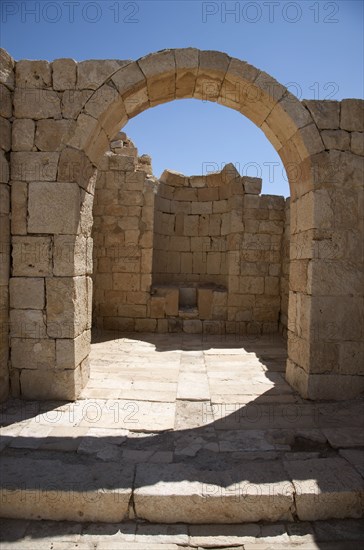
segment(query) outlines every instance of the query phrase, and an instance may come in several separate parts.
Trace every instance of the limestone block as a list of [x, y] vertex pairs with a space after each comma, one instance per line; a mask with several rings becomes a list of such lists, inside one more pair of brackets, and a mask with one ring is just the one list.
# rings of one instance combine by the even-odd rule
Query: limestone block
[[155, 296], [151, 296], [150, 305], [150, 317], [153, 318], [164, 318], [165, 316], [165, 297]]
[[183, 174], [169, 169], [165, 169], [160, 178], [160, 182], [173, 187], [181, 187], [188, 186], [189, 184], [189, 178]]
[[52, 274], [51, 251], [51, 238], [49, 237], [21, 236], [14, 236], [12, 239], [13, 276], [28, 277], [35, 277], [51, 275]]
[[240, 292], [243, 294], [264, 294], [264, 277], [240, 277]]
[[146, 316], [146, 307], [145, 305], [135, 304], [123, 304], [118, 307], [118, 312], [119, 316], [131, 318], [145, 318]]
[[76, 183], [40, 182], [33, 182], [29, 184], [28, 219], [28, 232], [33, 233], [76, 234], [77, 234], [80, 220], [80, 194], [78, 185]]
[[47, 119], [38, 121], [34, 141], [36, 147], [41, 151], [57, 151], [61, 149], [61, 145], [67, 141], [74, 131], [75, 122], [68, 120], [59, 120], [59, 121]]
[[[291, 520], [291, 509], [294, 501], [292, 484], [288, 481], [284, 482], [285, 474], [281, 463], [266, 460], [264, 463], [244, 464], [243, 474], [240, 469], [220, 471], [198, 470], [188, 466], [179, 464], [147, 465], [137, 466], [135, 496], [135, 505], [137, 517], [157, 523], [162, 521], [168, 523], [183, 522], [191, 524], [222, 523], [240, 523], [264, 521], [276, 521]], [[215, 539], [208, 544], [214, 543]]]
[[[219, 190], [215, 187], [211, 187], [207, 188], [199, 188], [197, 192], [199, 201], [218, 201], [219, 198]], [[215, 202], [213, 202], [213, 208], [217, 213], [217, 210], [215, 210]]]
[[88, 327], [89, 301], [89, 289], [87, 277], [59, 277], [57, 278], [48, 278], [46, 281], [47, 304], [46, 308], [47, 314], [47, 330], [48, 336], [55, 338], [74, 338], [85, 331]]
[[364, 101], [360, 99], [344, 99], [341, 103], [341, 111], [340, 128], [350, 131], [364, 132]]
[[258, 195], [261, 193], [262, 183], [262, 179], [260, 178], [250, 177], [244, 176], [242, 179], [243, 184], [245, 193]]
[[11, 157], [12, 179], [22, 181], [28, 181], [51, 182], [56, 180], [59, 156], [59, 153], [53, 152], [12, 152]]
[[15, 89], [14, 88], [14, 64], [15, 66], [14, 60], [8, 53], [4, 48], [0, 48], [0, 83], [4, 85], [11, 90]]
[[183, 322], [183, 332], [187, 333], [188, 334], [198, 334], [202, 333], [202, 321], [199, 319], [184, 319]]
[[264, 290], [265, 294], [270, 295], [279, 295], [280, 289], [280, 281], [279, 277], [275, 277], [271, 276], [269, 277], [265, 277], [264, 282]]
[[175, 49], [176, 77], [176, 98], [186, 98], [192, 97], [195, 85], [199, 62], [199, 51], [193, 48]]
[[[179, 292], [178, 288], [162, 287], [156, 287], [156, 296], [153, 296], [152, 299], [156, 297], [164, 297], [164, 311], [167, 316], [177, 316], [179, 308]], [[155, 305], [156, 310], [159, 310], [159, 306]], [[152, 301], [151, 304], [152, 307]], [[151, 315], [153, 317], [155, 316]]]
[[363, 490], [363, 480], [356, 470], [343, 458], [332, 458], [301, 460], [291, 460], [285, 462], [285, 467], [292, 478], [296, 493], [295, 499], [298, 518], [302, 521], [321, 520], [336, 518], [361, 517], [362, 513], [361, 501]]
[[83, 107], [92, 94], [92, 90], [67, 90], [63, 92], [61, 105], [63, 118], [70, 119], [76, 119], [80, 113]]
[[349, 150], [350, 148], [350, 134], [343, 130], [325, 130], [321, 132], [322, 138], [326, 149], [330, 149]]
[[[4, 85], [0, 83], [0, 116], [2, 116], [6, 118], [10, 118], [12, 115], [12, 96], [10, 90]], [[0, 72], [1, 74], [1, 70], [0, 68]], [[0, 54], [1, 56], [1, 51]], [[0, 78], [1, 80], [1, 75]]]
[[8, 185], [0, 183], [0, 214], [9, 214], [10, 202], [10, 188]]
[[65, 58], [61, 58], [53, 61], [52, 64], [53, 86], [54, 90], [61, 91], [65, 90], [74, 89], [76, 84], [76, 79], [77, 63], [73, 59]]
[[[157, 323], [156, 319], [135, 319], [135, 331], [138, 332], [147, 332], [147, 333], [151, 332], [155, 332], [157, 327]], [[163, 332], [168, 332], [168, 330], [163, 330], [165, 331], [160, 331]]]
[[136, 291], [141, 290], [140, 285], [140, 275], [133, 273], [113, 273], [112, 277], [113, 279], [113, 287], [115, 290]]
[[277, 103], [266, 119], [266, 122], [269, 127], [282, 143], [286, 141], [295, 134], [297, 130], [309, 124], [312, 120], [310, 113], [292, 94], [287, 94]]
[[339, 129], [340, 106], [340, 102], [336, 101], [328, 100], [304, 100], [303, 103], [307, 108], [310, 112], [316, 124], [320, 130], [327, 129]]
[[147, 79], [148, 94], [151, 104], [151, 105], [160, 103], [175, 97], [175, 86], [176, 74], [174, 50], [166, 50], [148, 55], [138, 60], [138, 64]]
[[351, 151], [355, 154], [359, 155], [364, 156], [364, 133], [362, 132], [352, 132], [351, 135]]
[[16, 88], [47, 88], [51, 87], [52, 80], [51, 73], [51, 66], [48, 61], [28, 60], [21, 60], [16, 63], [15, 68]]
[[[1, 469], [4, 475], [2, 490], [4, 506], [4, 516], [30, 519], [41, 518], [58, 521], [71, 520], [76, 516], [87, 522], [99, 521], [122, 522], [127, 516], [129, 503], [131, 496], [134, 467], [121, 465], [109, 461], [107, 467], [100, 467], [101, 463], [89, 464], [75, 463], [71, 469], [66, 459], [33, 459], [22, 457], [1, 460]], [[41, 371], [24, 371], [21, 375], [22, 387], [31, 389], [26, 397], [33, 399], [75, 400], [81, 389], [81, 372], [67, 371], [53, 373]], [[23, 501], [17, 499], [19, 484], [22, 488]], [[110, 550], [121, 544], [109, 543]], [[69, 501], [71, 489], [73, 503], [71, 507]], [[131, 548], [127, 543], [122, 543], [122, 547]], [[165, 550], [176, 547], [167, 544]], [[34, 499], [35, 489], [38, 496]], [[65, 546], [63, 541], [59, 546]], [[51, 380], [54, 375], [54, 384]]]
[[229, 66], [231, 57], [221, 52], [215, 51], [199, 51], [199, 65], [195, 88], [193, 95], [196, 98], [211, 101], [217, 101], [224, 78]]
[[10, 307], [16, 309], [43, 309], [45, 304], [45, 295], [44, 278], [34, 278], [24, 277], [22, 278], [11, 278], [9, 282], [10, 294]]
[[364, 342], [357, 342], [352, 341], [348, 342], [342, 342], [338, 345], [340, 346], [338, 372], [341, 374], [360, 375], [364, 375]]
[[94, 92], [84, 107], [84, 112], [92, 116], [99, 121], [100, 125], [104, 128], [108, 136], [113, 136], [119, 127], [126, 123], [127, 119], [124, 102], [116, 89], [111, 85], [105, 84]]
[[58, 235], [54, 237], [53, 271], [54, 276], [68, 276], [85, 275], [87, 271], [87, 239], [83, 235], [73, 236]]
[[6, 118], [0, 117], [0, 148], [4, 151], [9, 151], [11, 147], [11, 124]]
[[56, 367], [64, 369], [75, 369], [88, 355], [90, 351], [91, 336], [91, 332], [87, 330], [74, 339], [60, 339], [56, 340]]
[[12, 151], [32, 151], [34, 143], [35, 123], [32, 119], [14, 119], [12, 126]]
[[184, 219], [184, 235], [187, 236], [198, 236], [199, 234], [199, 216], [195, 215], [186, 215]]
[[0, 183], [8, 183], [9, 179], [9, 163], [6, 158], [5, 155], [4, 151], [0, 150]]
[[10, 334], [12, 338], [15, 337], [29, 339], [43, 339], [47, 338], [46, 330], [45, 317], [42, 311], [29, 309], [25, 310], [13, 309], [10, 312]]
[[128, 61], [110, 60], [88, 60], [77, 63], [77, 89], [90, 89], [95, 90], [98, 88], [115, 73], [123, 66], [128, 64]]
[[53, 118], [57, 119], [61, 118], [61, 111], [60, 98], [57, 92], [51, 90], [32, 88], [17, 88], [14, 93], [14, 116], [17, 118], [28, 118], [38, 120], [38, 119]]
[[212, 301], [213, 293], [212, 289], [198, 288], [197, 291], [197, 298], [199, 318], [202, 319], [211, 319], [212, 315]]
[[57, 177], [57, 181], [68, 182], [76, 182], [84, 189], [93, 194], [96, 183], [96, 175], [97, 175], [95, 166], [91, 163], [86, 154], [82, 151], [68, 147], [63, 149], [60, 155], [58, 171]]
[[55, 352], [55, 340], [49, 339], [34, 339], [12, 338], [11, 341], [11, 355], [12, 367], [15, 369], [44, 369], [53, 370], [55, 366], [56, 353]]
[[26, 182], [21, 182], [13, 181], [11, 185], [12, 216], [11, 217], [11, 231], [13, 235], [25, 235], [27, 232], [27, 210], [28, 190], [28, 186]]

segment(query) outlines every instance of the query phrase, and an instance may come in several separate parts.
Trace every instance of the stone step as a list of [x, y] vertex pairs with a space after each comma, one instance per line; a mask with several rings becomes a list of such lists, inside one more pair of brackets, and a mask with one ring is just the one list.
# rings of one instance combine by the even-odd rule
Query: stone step
[[76, 460], [30, 458], [22, 456], [5, 456], [0, 459], [1, 483], [1, 507], [0, 516], [8, 518], [63, 520], [82, 522], [119, 522], [137, 519], [155, 523], [224, 524], [288, 521], [311, 521], [335, 518], [360, 518], [363, 512], [364, 488], [362, 476], [342, 457], [299, 460], [286, 460], [245, 461], [239, 467], [223, 470], [198, 469], [182, 463], [164, 464], [139, 464], [135, 466], [124, 462], [105, 462], [101, 464], [82, 457]]

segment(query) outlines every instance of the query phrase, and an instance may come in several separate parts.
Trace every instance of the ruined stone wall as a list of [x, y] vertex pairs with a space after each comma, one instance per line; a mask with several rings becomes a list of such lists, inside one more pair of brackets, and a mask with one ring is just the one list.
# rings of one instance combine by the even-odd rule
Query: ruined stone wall
[[10, 181], [10, 169], [11, 131], [12, 109], [12, 96], [14, 88], [14, 61], [4, 50], [0, 50], [0, 402], [7, 398], [9, 390], [9, 374], [8, 370], [9, 348], [9, 293], [10, 257], [11, 244], [10, 239], [10, 196], [11, 192]]
[[279, 325], [279, 332], [285, 337], [287, 336], [288, 320], [288, 311], [289, 289], [289, 270], [290, 248], [290, 200], [288, 197], [285, 202], [284, 229], [282, 237], [281, 260], [280, 296], [281, 298]]
[[240, 176], [233, 165], [227, 165], [222, 171], [204, 176], [188, 177], [169, 170], [163, 172], [160, 182], [155, 182], [150, 174], [151, 166], [140, 163], [135, 147], [125, 146], [106, 154], [100, 166], [96, 187], [94, 207], [94, 323], [97, 327], [125, 331], [153, 331], [166, 332], [263, 334], [277, 331], [281, 307], [280, 283], [283, 245], [282, 239], [285, 213], [283, 197], [260, 195], [261, 179]]
[[149, 302], [152, 272], [152, 254], [155, 183], [151, 176], [152, 172], [148, 156], [138, 157], [138, 151], [123, 133], [118, 140], [111, 143], [111, 151], [105, 155], [99, 167], [95, 193], [93, 235], [94, 248], [93, 252], [94, 264], [93, 276], [94, 286], [93, 309], [93, 324], [99, 328], [122, 331], [146, 331], [155, 329], [156, 322], [149, 322]]

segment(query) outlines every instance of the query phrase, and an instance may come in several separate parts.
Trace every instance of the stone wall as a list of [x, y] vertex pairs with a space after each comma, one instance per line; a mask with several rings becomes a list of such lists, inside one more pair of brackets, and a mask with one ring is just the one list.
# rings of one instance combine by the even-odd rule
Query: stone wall
[[0, 402], [7, 398], [9, 391], [9, 374], [8, 370], [9, 348], [9, 293], [10, 257], [11, 244], [10, 237], [10, 196], [11, 192], [10, 179], [10, 169], [11, 131], [12, 109], [12, 98], [14, 87], [14, 61], [4, 50], [0, 50]]
[[281, 267], [280, 290], [281, 303], [280, 307], [279, 330], [282, 335], [287, 337], [288, 319], [289, 284], [289, 270], [290, 248], [290, 200], [288, 197], [285, 202], [284, 229], [282, 238], [281, 259]]
[[150, 293], [152, 274], [152, 253], [154, 210], [154, 202], [156, 183], [153, 177], [149, 157], [145, 156], [139, 157], [137, 150], [124, 134], [119, 134], [119, 139], [111, 143], [111, 151], [104, 156], [99, 168], [95, 193], [93, 235], [94, 248], [93, 252], [94, 262], [93, 278], [94, 284], [93, 309], [93, 323], [99, 328], [122, 331], [154, 331], [157, 323], [148, 319]]
[[222, 171], [204, 176], [187, 176], [168, 170], [163, 173], [159, 182], [152, 178], [150, 165], [143, 162], [124, 134], [121, 146], [105, 155], [99, 169], [94, 202], [94, 324], [99, 327], [123, 331], [193, 332], [257, 334], [277, 332], [281, 308], [280, 281], [282, 264], [284, 212], [284, 197], [261, 195], [261, 179], [241, 177], [232, 164], [225, 166]]

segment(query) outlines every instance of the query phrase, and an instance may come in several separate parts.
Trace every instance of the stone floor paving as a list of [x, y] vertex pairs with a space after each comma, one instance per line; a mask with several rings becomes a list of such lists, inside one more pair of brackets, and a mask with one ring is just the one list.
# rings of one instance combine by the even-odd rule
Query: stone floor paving
[[[1, 417], [0, 461], [3, 469], [3, 516], [82, 521], [116, 521], [142, 519], [157, 525], [163, 523], [236, 523], [268, 521], [308, 521], [347, 517], [358, 518], [362, 515], [364, 458], [363, 421], [363, 403], [360, 399], [340, 402], [311, 402], [304, 400], [289, 387], [284, 378], [286, 351], [283, 340], [277, 335], [263, 337], [211, 336], [180, 334], [118, 334], [98, 331], [92, 344], [90, 381], [76, 403], [21, 401], [12, 399], [2, 406]], [[100, 500], [96, 508], [84, 496], [90, 485]], [[56, 490], [59, 499], [50, 506], [49, 501]], [[170, 544], [192, 544], [183, 538]], [[77, 505], [68, 506], [71, 492]], [[66, 481], [73, 491], [66, 493], [63, 486]], [[35, 502], [34, 491], [42, 496]], [[133, 538], [132, 544], [142, 544]]]

